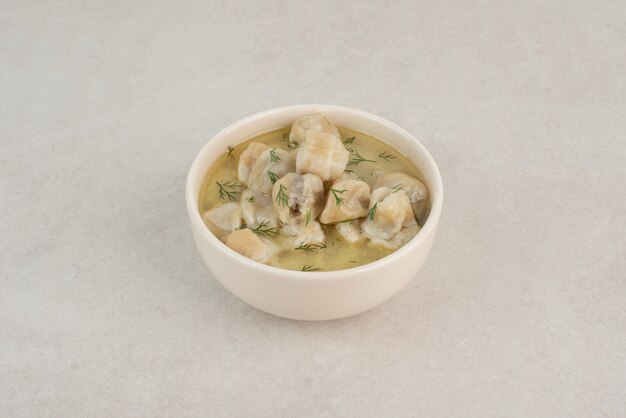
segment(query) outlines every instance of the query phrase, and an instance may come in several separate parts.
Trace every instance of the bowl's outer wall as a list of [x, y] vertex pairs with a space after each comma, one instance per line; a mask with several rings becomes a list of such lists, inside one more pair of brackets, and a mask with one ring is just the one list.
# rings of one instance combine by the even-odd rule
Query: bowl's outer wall
[[226, 288], [245, 302], [259, 309], [272, 314], [292, 319], [307, 320], [330, 320], [354, 315], [368, 310], [388, 300], [404, 287], [417, 273], [422, 266], [432, 246], [434, 234], [421, 242], [418, 251], [405, 253], [391, 265], [381, 269], [375, 269], [357, 274], [347, 274], [340, 280], [324, 281], [290, 279], [240, 263], [235, 258], [226, 257], [215, 251], [214, 245], [194, 230], [194, 238], [204, 261], [214, 275]]
[[[425, 149], [410, 134], [385, 120], [358, 110], [342, 107], [322, 105], [301, 105], [275, 109], [250, 116], [232, 125], [216, 135], [202, 150], [192, 165], [187, 181], [187, 202], [194, 239], [204, 261], [216, 278], [230, 291], [248, 304], [267, 312], [288, 318], [306, 320], [328, 320], [354, 315], [370, 309], [392, 297], [416, 275], [430, 252], [437, 230], [442, 203], [443, 194], [440, 175], [435, 163]], [[202, 220], [198, 210], [198, 195], [205, 173], [214, 160], [230, 145], [235, 145], [262, 132], [290, 124], [296, 117], [315, 112], [325, 112], [335, 124], [365, 132], [379, 138], [405, 154], [409, 159], [419, 167], [431, 194], [431, 213], [425, 226], [415, 238], [399, 250], [376, 262], [360, 268], [343, 270], [332, 273], [304, 273], [270, 269], [244, 258], [233, 252], [208, 231]]]

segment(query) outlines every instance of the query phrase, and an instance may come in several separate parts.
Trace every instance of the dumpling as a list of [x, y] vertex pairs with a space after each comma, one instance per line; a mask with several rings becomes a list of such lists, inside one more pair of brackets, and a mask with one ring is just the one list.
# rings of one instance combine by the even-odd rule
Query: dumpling
[[238, 170], [238, 177], [241, 182], [247, 183], [250, 172], [260, 154], [265, 151], [271, 149], [267, 145], [260, 143], [252, 142], [242, 153], [239, 159]]
[[271, 196], [255, 192], [247, 188], [242, 194], [240, 204], [242, 217], [245, 222], [247, 227], [252, 229], [256, 228], [263, 222], [267, 228], [273, 228], [278, 226], [278, 222], [276, 214], [275, 214]]
[[351, 219], [356, 219], [367, 215], [369, 210], [370, 188], [368, 184], [349, 175], [344, 175], [334, 182], [329, 190], [325, 207], [320, 217], [320, 222], [327, 224], [345, 221]]
[[306, 137], [307, 131], [314, 131], [327, 133], [332, 135], [341, 141], [341, 137], [336, 127], [328, 120], [324, 114], [320, 113], [315, 113], [317, 114], [306, 115], [295, 120], [289, 135], [289, 141], [292, 146], [297, 146], [302, 145]]
[[306, 174], [302, 175], [294, 173], [289, 173], [277, 181], [274, 185], [272, 192], [272, 198], [275, 212], [283, 225], [290, 226], [304, 225], [316, 219], [323, 207], [324, 203], [324, 190], [323, 183], [319, 177], [313, 174]]
[[428, 191], [425, 185], [420, 181], [404, 173], [398, 172], [391, 172], [393, 173], [384, 174], [377, 178], [373, 188], [385, 187], [404, 190], [411, 203], [414, 213], [420, 220], [425, 220], [427, 213], [427, 203]]
[[242, 225], [241, 210], [239, 204], [235, 203], [225, 203], [214, 207], [203, 214], [203, 220], [210, 230], [219, 238], [221, 238], [229, 232], [240, 229]]
[[319, 222], [315, 221], [311, 221], [308, 225], [300, 226], [295, 236], [289, 238], [284, 241], [283, 247], [288, 249], [295, 248], [301, 245], [316, 244], [323, 244], [325, 241], [325, 234]]
[[269, 149], [262, 152], [257, 158], [247, 180], [247, 184], [250, 189], [256, 192], [266, 194], [270, 194], [275, 181], [279, 179], [289, 172], [294, 171], [295, 167], [294, 160], [290, 152], [282, 149]]
[[370, 208], [367, 219], [362, 223], [361, 227], [364, 235], [372, 240], [379, 239], [389, 240], [404, 227], [415, 224], [415, 219], [410, 202], [404, 191], [400, 189], [391, 189], [387, 187], [381, 187], [374, 190], [371, 195], [370, 202]]
[[246, 228], [232, 232], [224, 238], [224, 243], [233, 250], [246, 257], [259, 262], [264, 263], [266, 262], [280, 250], [275, 244], [270, 241], [262, 239], [251, 230]]
[[341, 176], [349, 160], [349, 152], [344, 146], [341, 140], [332, 134], [309, 130], [306, 135], [305, 141], [297, 155], [296, 160], [296, 171], [299, 173], [310, 173], [318, 175], [322, 180], [326, 181], [333, 180]]
[[397, 233], [389, 240], [381, 239], [379, 238], [370, 240], [372, 245], [379, 245], [391, 250], [395, 250], [403, 246], [409, 241], [418, 233], [421, 228], [416, 224], [403, 228]]
[[343, 222], [336, 224], [336, 230], [344, 240], [350, 243], [360, 242], [366, 239], [361, 230], [361, 220], [356, 220], [347, 222]]
[[377, 178], [373, 188], [385, 187], [392, 188], [399, 188], [405, 191], [406, 194], [412, 204], [419, 201], [424, 200], [428, 197], [428, 191], [425, 185], [419, 180], [404, 173], [398, 172], [394, 172], [385, 174]]

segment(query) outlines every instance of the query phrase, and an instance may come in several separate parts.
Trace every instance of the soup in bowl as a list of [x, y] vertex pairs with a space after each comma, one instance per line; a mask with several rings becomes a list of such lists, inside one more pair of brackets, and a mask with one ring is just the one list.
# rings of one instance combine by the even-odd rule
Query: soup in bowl
[[195, 241], [207, 266], [224, 286], [247, 303], [272, 314], [297, 319], [318, 320], [345, 317], [367, 310], [391, 297], [415, 276], [429, 252], [437, 229], [443, 198], [441, 179], [436, 164], [421, 144], [407, 132], [382, 118], [355, 109], [325, 105], [303, 105], [278, 108], [250, 116], [221, 131], [201, 150], [191, 167], [187, 182], [187, 205]]

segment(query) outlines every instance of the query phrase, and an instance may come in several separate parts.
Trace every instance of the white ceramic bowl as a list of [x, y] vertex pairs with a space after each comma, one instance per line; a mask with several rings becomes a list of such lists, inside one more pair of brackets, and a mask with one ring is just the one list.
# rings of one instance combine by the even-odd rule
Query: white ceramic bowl
[[[245, 302], [265, 312], [288, 318], [304, 320], [327, 320], [351, 316], [368, 310], [386, 301], [402, 289], [418, 272], [430, 251], [437, 229], [442, 208], [443, 196], [442, 180], [435, 161], [421, 143], [405, 130], [382, 118], [356, 109], [329, 105], [296, 105], [272, 109], [244, 118], [221, 131], [204, 146], [195, 159], [189, 171], [186, 186], [186, 201], [194, 239], [204, 261], [215, 277], [231, 292]], [[407, 156], [421, 170], [430, 193], [430, 214], [422, 229], [410, 242], [388, 256], [366, 265], [349, 269], [327, 272], [303, 272], [287, 270], [265, 265], [246, 258], [229, 248], [213, 235], [205, 225], [199, 212], [198, 200], [201, 183], [209, 167], [225, 150], [261, 133], [289, 125], [298, 117], [315, 112], [323, 112], [337, 125], [369, 134], [387, 143]]]

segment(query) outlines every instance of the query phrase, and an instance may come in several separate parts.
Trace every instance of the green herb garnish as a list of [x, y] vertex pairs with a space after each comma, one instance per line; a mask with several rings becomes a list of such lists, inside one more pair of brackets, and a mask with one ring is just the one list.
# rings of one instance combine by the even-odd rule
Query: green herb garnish
[[367, 216], [369, 221], [373, 221], [377, 208], [377, 203], [379, 202], [376, 202], [372, 208], [369, 211]]
[[230, 179], [225, 182], [221, 183], [216, 181], [217, 186], [218, 184], [219, 189], [218, 191], [220, 200], [221, 199], [225, 201], [227, 197], [230, 201], [236, 201], [235, 195], [239, 193], [241, 188], [243, 188], [243, 185], [234, 179]]
[[354, 137], [345, 138], [343, 141], [344, 144], [351, 144], [355, 141], [356, 137], [352, 136]]
[[304, 265], [301, 271], [306, 272], [319, 271], [322, 269], [318, 268], [313, 267], [315, 266], [310, 265]]
[[347, 191], [347, 189], [338, 190], [331, 187], [330, 190], [334, 196], [336, 203], [337, 206], [341, 206], [343, 202], [343, 199], [339, 196], [337, 195], [340, 195]]
[[312, 216], [311, 209], [308, 209], [306, 213], [305, 226], [306, 226], [311, 222], [312, 218]]
[[235, 158], [234, 154], [233, 156], [234, 148], [235, 147], [229, 146], [228, 146], [226, 152], [227, 156], [234, 160]]
[[273, 172], [272, 171], [268, 171], [268, 175], [273, 185], [277, 181], [278, 179], [277, 175]]
[[392, 193], [395, 193], [401, 190], [404, 190], [401, 188], [401, 184], [398, 184], [392, 188]]
[[284, 206], [288, 206], [288, 200], [289, 198], [287, 193], [286, 192], [286, 187], [282, 184], [280, 184], [279, 190], [276, 197], [276, 201], [279, 205]]
[[323, 243], [319, 244], [312, 243], [308, 244], [301, 243], [298, 247], [295, 248], [295, 250], [301, 250], [305, 252], [306, 253], [311, 253], [317, 250], [324, 249], [328, 247]]
[[392, 159], [398, 158], [397, 157], [385, 151], [382, 152], [378, 154], [378, 158], [379, 157], [389, 162]]
[[350, 150], [354, 155], [354, 156], [348, 163], [348, 165], [357, 165], [361, 163], [362, 162], [367, 162], [376, 163], [376, 161], [374, 160], [367, 159], [363, 157], [359, 154], [358, 150], [354, 149], [356, 150]]
[[249, 196], [251, 197], [247, 198], [247, 201], [252, 202], [254, 202], [254, 196]]
[[270, 158], [272, 163], [278, 162], [280, 159], [276, 152], [276, 148], [270, 150]]
[[262, 221], [256, 228], [252, 229], [252, 231], [260, 236], [274, 237], [278, 235], [279, 231], [278, 232], [278, 227], [270, 227], [268, 226], [270, 221], [266, 220], [267, 221]]

